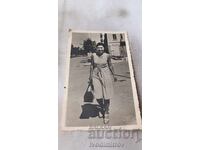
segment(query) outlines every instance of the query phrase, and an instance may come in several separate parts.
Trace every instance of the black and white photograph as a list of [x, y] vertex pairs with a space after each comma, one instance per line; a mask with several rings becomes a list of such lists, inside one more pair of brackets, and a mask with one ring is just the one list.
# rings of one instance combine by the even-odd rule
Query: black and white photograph
[[63, 106], [62, 125], [62, 130], [87, 130], [93, 126], [109, 126], [113, 129], [141, 129], [141, 119], [137, 94], [137, 91], [135, 83], [133, 67], [131, 54], [129, 49], [128, 36], [127, 32], [89, 31], [75, 31], [69, 30], [69, 40], [67, 49], [66, 68], [66, 75], [65, 94]]

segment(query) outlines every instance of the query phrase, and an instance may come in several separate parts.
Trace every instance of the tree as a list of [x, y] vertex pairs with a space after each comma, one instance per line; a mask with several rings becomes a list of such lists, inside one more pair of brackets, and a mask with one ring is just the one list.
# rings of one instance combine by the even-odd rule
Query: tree
[[96, 43], [96, 42], [91, 40], [91, 39], [88, 38], [87, 40], [84, 40], [83, 45], [84, 50], [88, 53], [89, 52], [94, 52], [95, 51]]

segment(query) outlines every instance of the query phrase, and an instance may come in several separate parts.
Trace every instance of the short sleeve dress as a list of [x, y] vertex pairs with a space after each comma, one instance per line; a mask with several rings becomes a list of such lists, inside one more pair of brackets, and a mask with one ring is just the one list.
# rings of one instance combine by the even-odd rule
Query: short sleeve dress
[[96, 99], [102, 99], [100, 98], [107, 99], [112, 99], [113, 95], [113, 80], [111, 72], [108, 65], [108, 61], [109, 54], [105, 53], [104, 52], [101, 56], [97, 56], [96, 53], [93, 53], [92, 58], [93, 56], [94, 67], [92, 76], [94, 89], [94, 94]]

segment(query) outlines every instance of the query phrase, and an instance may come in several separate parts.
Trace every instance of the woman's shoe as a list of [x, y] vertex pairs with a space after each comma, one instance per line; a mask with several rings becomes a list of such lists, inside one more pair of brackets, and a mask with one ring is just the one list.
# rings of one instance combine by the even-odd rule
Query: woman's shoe
[[105, 111], [104, 110], [101, 106], [99, 106], [97, 107], [98, 111], [98, 117], [100, 118], [104, 118]]
[[98, 116], [99, 118], [103, 118], [103, 115], [101, 111], [99, 111], [99, 115]]
[[105, 114], [104, 118], [103, 119], [104, 124], [108, 124], [109, 122], [109, 114]]

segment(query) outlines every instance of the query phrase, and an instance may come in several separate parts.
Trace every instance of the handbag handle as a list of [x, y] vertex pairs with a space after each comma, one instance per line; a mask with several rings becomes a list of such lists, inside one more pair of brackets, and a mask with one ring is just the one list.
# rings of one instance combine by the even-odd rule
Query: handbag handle
[[86, 93], [91, 85], [91, 81], [89, 81], [88, 84], [86, 91]]

